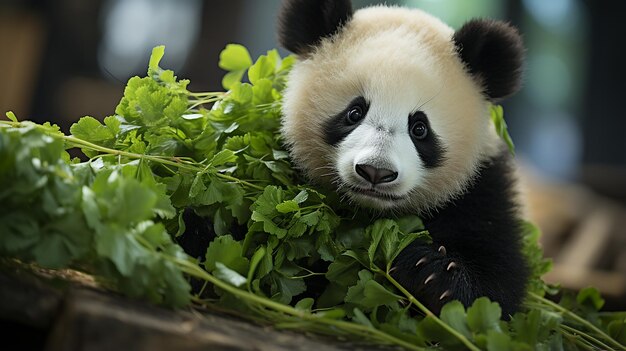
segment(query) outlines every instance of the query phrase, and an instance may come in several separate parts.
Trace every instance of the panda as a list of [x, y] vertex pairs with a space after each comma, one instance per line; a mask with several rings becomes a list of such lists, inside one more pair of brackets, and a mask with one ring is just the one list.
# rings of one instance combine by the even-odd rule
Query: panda
[[282, 103], [282, 133], [294, 164], [313, 182], [336, 191], [347, 201], [375, 215], [418, 214], [432, 237], [432, 243], [416, 242], [405, 248], [393, 263], [391, 275], [434, 313], [438, 313], [447, 301], [458, 300], [468, 307], [477, 297], [486, 296], [500, 304], [505, 319], [519, 309], [525, 294], [529, 270], [521, 249], [521, 207], [517, 200], [515, 169], [512, 157], [496, 133], [490, 120], [490, 105], [516, 93], [521, 84], [524, 48], [518, 31], [504, 22], [486, 19], [471, 20], [455, 31], [438, 19], [418, 9], [383, 6], [367, 7], [354, 12], [350, 0], [285, 0], [278, 15], [278, 37], [280, 44], [299, 58], [289, 75]]

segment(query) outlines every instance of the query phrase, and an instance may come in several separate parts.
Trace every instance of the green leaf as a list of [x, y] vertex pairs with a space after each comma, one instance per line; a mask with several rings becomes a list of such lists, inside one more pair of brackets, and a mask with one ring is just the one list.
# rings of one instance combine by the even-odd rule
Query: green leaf
[[391, 255], [387, 262], [390, 263], [394, 261], [401, 252], [415, 240], [420, 240], [428, 243], [432, 243], [432, 239], [428, 231], [422, 231], [415, 233], [411, 233], [404, 235], [401, 234], [401, 238], [399, 242], [394, 244], [391, 249]]
[[217, 236], [223, 236], [227, 234], [230, 230], [230, 226], [232, 222], [232, 217], [229, 212], [224, 209], [225, 208], [219, 207], [215, 212], [213, 219], [213, 225], [214, 231]]
[[626, 317], [621, 320], [615, 320], [610, 322], [607, 327], [608, 332], [611, 337], [623, 345], [626, 345]]
[[468, 327], [466, 319], [466, 314], [464, 306], [460, 302], [455, 300], [445, 304], [441, 310], [440, 319], [446, 323], [466, 337], [471, 339], [471, 333]]
[[101, 256], [110, 259], [120, 274], [125, 277], [131, 277], [134, 270], [139, 262], [137, 259], [142, 253], [142, 248], [136, 241], [133, 236], [123, 232], [122, 233], [114, 231], [112, 228], [104, 227], [100, 232], [97, 238], [96, 245], [96, 252]]
[[521, 313], [516, 313], [512, 318], [510, 324], [513, 334], [514, 340], [517, 341], [526, 343], [532, 346], [546, 342], [557, 329], [562, 321], [562, 317], [558, 314], [554, 312], [547, 311], [536, 309], [534, 309], [525, 314]]
[[[289, 227], [288, 232], [289, 237], [293, 238], [297, 238], [301, 236], [306, 232], [307, 228], [306, 224], [305, 224], [301, 222], [295, 222], [294, 224]], [[301, 249], [305, 249], [303, 248], [310, 249], [314, 249], [314, 246], [312, 242], [308, 241], [308, 238], [307, 241], [300, 243]], [[307, 252], [308, 256], [309, 252]], [[297, 242], [296, 245], [298, 245]], [[311, 245], [306, 245], [309, 244]], [[300, 256], [303, 257], [305, 256]]]
[[279, 302], [286, 304], [290, 303], [293, 297], [302, 293], [306, 290], [306, 286], [303, 280], [286, 276], [278, 272], [274, 271], [270, 275], [273, 282], [272, 287], [272, 299]]
[[225, 74], [222, 80], [222, 85], [226, 90], [233, 89], [239, 83], [241, 83], [241, 80], [245, 72], [245, 70], [240, 70], [236, 71], [232, 71]]
[[267, 56], [263, 55], [258, 58], [258, 59], [254, 65], [248, 70], [248, 75], [250, 82], [254, 85], [256, 85], [260, 79], [265, 78], [269, 78], [274, 72], [275, 67], [272, 63]]
[[[233, 100], [243, 105], [251, 103], [253, 98], [253, 90], [251, 85], [247, 83], [241, 83], [239, 84], [233, 83], [231, 90], [231, 96]], [[241, 76], [237, 77], [237, 82], [241, 81]], [[234, 80], [235, 75], [233, 75]]]
[[360, 264], [355, 260], [350, 257], [346, 256], [341, 256], [329, 265], [328, 270], [325, 274], [326, 278], [330, 281], [346, 287], [351, 286], [357, 284], [358, 278], [358, 273], [361, 268]]
[[250, 260], [250, 264], [248, 272], [247, 277], [248, 282], [250, 283], [255, 274], [257, 268], [266, 254], [266, 249], [264, 246], [260, 246], [253, 254], [251, 259]]
[[118, 117], [119, 116], [107, 116], [109, 117], [105, 117], [104, 122], [105, 125], [113, 136], [117, 136], [121, 131], [121, 123], [122, 123]]
[[407, 215], [396, 219], [399, 228], [402, 233], [407, 233], [420, 232], [424, 230], [424, 226], [422, 221], [420, 217], [416, 215]]
[[507, 145], [511, 154], [515, 156], [515, 148], [512, 140], [508, 132], [507, 125], [504, 119], [502, 106], [498, 105], [491, 105], [490, 108], [491, 119], [497, 133]]
[[579, 291], [576, 297], [576, 301], [581, 305], [591, 306], [594, 310], [599, 311], [603, 307], [605, 302], [600, 295], [599, 291], [593, 287], [588, 287]]
[[492, 302], [486, 297], [480, 297], [474, 301], [473, 305], [467, 310], [467, 323], [469, 327], [473, 332], [482, 333], [486, 333], [490, 330], [501, 331], [500, 326], [501, 309], [497, 302]]
[[380, 241], [383, 236], [385, 229], [387, 229], [393, 225], [393, 222], [390, 220], [377, 220], [374, 224], [367, 227], [365, 231], [366, 237], [370, 238], [370, 244], [367, 250], [368, 257], [370, 262], [375, 262], [376, 254]]
[[273, 94], [273, 85], [272, 81], [266, 78], [259, 78], [255, 83], [253, 87], [253, 104], [258, 105], [271, 103], [276, 100], [275, 96]]
[[298, 310], [310, 312], [315, 301], [313, 298], [303, 298], [296, 303], [294, 307]]
[[210, 243], [206, 253], [206, 260], [204, 264], [206, 268], [209, 272], [213, 272], [216, 268], [218, 262], [241, 274], [248, 274], [249, 262], [247, 258], [243, 256], [242, 247], [241, 243], [239, 241], [235, 241], [230, 235], [225, 235], [223, 236], [217, 237]]
[[0, 252], [2, 252], [14, 255], [24, 250], [34, 247], [40, 238], [41, 234], [40, 229], [35, 219], [25, 213], [17, 212], [8, 212], [0, 217], [0, 233], [2, 234], [0, 242]]
[[189, 189], [189, 197], [194, 198], [198, 196], [206, 190], [207, 188], [205, 184], [203, 179], [205, 175], [202, 173], [198, 173], [194, 178], [190, 188]]
[[466, 348], [462, 347], [460, 340], [452, 335], [439, 324], [435, 320], [435, 316], [429, 315], [420, 321], [417, 327], [417, 333], [420, 338], [421, 339], [435, 343], [439, 343], [446, 350], [465, 350]]
[[369, 311], [378, 306], [385, 305], [394, 305], [402, 298], [388, 290], [379, 283], [373, 280], [373, 275], [370, 271], [362, 270], [358, 272], [359, 279], [357, 284], [349, 288], [345, 300], [345, 302], [354, 304], [360, 307], [365, 311]]
[[301, 204], [304, 202], [308, 199], [308, 193], [306, 190], [302, 190], [294, 197], [293, 202], [294, 200], [297, 204]]
[[13, 122], [18, 122], [18, 120], [13, 111], [9, 111], [7, 112], [6, 113], [6, 117]]
[[368, 256], [367, 251], [363, 250], [345, 250], [342, 255], [344, 255], [352, 258], [361, 264], [363, 267], [370, 268], [371, 264], [371, 263]]
[[510, 336], [504, 333], [494, 330], [489, 330], [487, 334], [487, 351], [500, 351], [513, 350], [512, 342]]
[[321, 212], [317, 210], [316, 211], [303, 215], [299, 218], [300, 221], [304, 223], [308, 226], [311, 227], [315, 226], [319, 223], [321, 216]]
[[228, 44], [224, 50], [220, 53], [220, 57], [218, 66], [223, 69], [229, 71], [235, 71], [248, 69], [252, 64], [252, 60], [248, 51], [245, 47], [239, 44]]
[[104, 141], [108, 141], [114, 138], [115, 135], [109, 127], [102, 125], [99, 121], [94, 118], [89, 116], [86, 116], [81, 118], [78, 122], [73, 124], [70, 128], [70, 132], [71, 132], [73, 136], [79, 139], [99, 144]]
[[225, 164], [230, 163], [237, 161], [237, 157], [233, 151], [229, 150], [220, 150], [209, 162], [209, 164], [214, 167], [220, 166]]
[[549, 288], [540, 278], [551, 269], [552, 263], [550, 259], [544, 258], [543, 252], [539, 244], [539, 240], [541, 233], [538, 227], [527, 221], [523, 221], [519, 224], [522, 229], [522, 251], [528, 262], [530, 270], [530, 274], [528, 288], [529, 291], [543, 296]]
[[324, 318], [330, 319], [339, 320], [345, 317], [346, 313], [343, 309], [339, 308], [333, 308], [335, 309], [331, 309], [323, 311], [317, 312], [316, 315], [317, 316]]
[[399, 228], [395, 221], [388, 219], [380, 219], [373, 223], [373, 224], [366, 228], [366, 236], [371, 238], [371, 242], [368, 250], [368, 254], [370, 261], [380, 263], [384, 266], [391, 264], [393, 259], [399, 254], [398, 244], [408, 245], [411, 242], [401, 242]]
[[236, 287], [240, 287], [244, 285], [247, 281], [245, 277], [244, 277], [236, 271], [229, 268], [225, 265], [220, 262], [215, 263], [216, 268], [213, 274], [219, 279], [228, 283]]
[[270, 218], [258, 212], [254, 211], [251, 216], [251, 219], [258, 222], [262, 222], [263, 226], [263, 229], [266, 233], [275, 235], [279, 238], [284, 238], [287, 234], [288, 231], [286, 229], [278, 227]]
[[[200, 189], [196, 196], [193, 197], [194, 202], [200, 205], [212, 205], [212, 204], [224, 202], [225, 199], [229, 199], [232, 195], [237, 196], [238, 192], [236, 189], [236, 185], [226, 183], [214, 176], [207, 178], [208, 184], [204, 183], [201, 187], [199, 184], [196, 190]], [[201, 178], [199, 182], [203, 181], [205, 179]], [[192, 183], [192, 192], [194, 188]]]
[[300, 208], [297, 202], [293, 200], [288, 200], [284, 202], [277, 205], [276, 206], [276, 210], [281, 213], [286, 213], [295, 212], [299, 210]]
[[371, 328], [375, 328], [374, 327], [371, 322], [363, 312], [359, 309], [355, 307], [353, 310], [354, 315], [352, 319], [354, 321], [359, 324], [361, 324]]
[[160, 45], [162, 46], [157, 46], [152, 49], [152, 52], [149, 61], [149, 70], [156, 71], [160, 70], [159, 65], [159, 64], [164, 55], [165, 47], [166, 46]]

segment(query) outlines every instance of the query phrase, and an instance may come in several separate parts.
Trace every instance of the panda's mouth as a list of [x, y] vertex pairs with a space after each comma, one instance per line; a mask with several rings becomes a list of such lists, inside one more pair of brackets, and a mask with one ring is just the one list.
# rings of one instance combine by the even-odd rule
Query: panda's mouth
[[350, 191], [356, 194], [365, 196], [370, 198], [374, 198], [378, 200], [392, 201], [396, 201], [403, 200], [405, 197], [383, 192], [382, 192], [372, 188], [363, 188], [354, 186], [350, 186]]

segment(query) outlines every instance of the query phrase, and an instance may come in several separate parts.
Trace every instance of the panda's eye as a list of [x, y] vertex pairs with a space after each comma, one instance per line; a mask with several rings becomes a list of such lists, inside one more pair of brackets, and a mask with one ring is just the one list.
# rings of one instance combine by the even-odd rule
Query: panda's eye
[[363, 117], [363, 111], [361, 107], [361, 106], [356, 105], [351, 107], [348, 111], [346, 115], [347, 122], [351, 124], [355, 124], [359, 122]]
[[428, 134], [428, 129], [425, 123], [421, 121], [417, 121], [411, 126], [410, 131], [411, 137], [412, 137], [419, 140], [425, 139]]

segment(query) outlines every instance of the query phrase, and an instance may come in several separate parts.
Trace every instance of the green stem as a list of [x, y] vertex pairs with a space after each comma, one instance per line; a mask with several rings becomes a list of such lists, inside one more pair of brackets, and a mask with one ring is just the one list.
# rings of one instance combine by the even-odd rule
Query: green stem
[[197, 107], [205, 104], [212, 103], [219, 101], [221, 98], [221, 97], [219, 98], [211, 98], [207, 99], [199, 100], [195, 102], [188, 107], [189, 110], [192, 110]]
[[604, 350], [612, 350], [612, 348], [596, 338], [586, 333], [580, 331], [567, 325], [563, 324], [560, 327], [564, 330], [566, 330], [572, 334], [574, 335], [578, 334], [581, 337], [588, 340], [586, 341], [589, 343], [595, 343], [596, 346]]
[[461, 341], [469, 350], [476, 351], [480, 351], [480, 349], [476, 346], [469, 340], [463, 335], [451, 327], [440, 319], [427, 308], [420, 302], [410, 293], [392, 277], [386, 272], [382, 270], [378, 269], [377, 272], [384, 275], [386, 279], [394, 285], [409, 301], [420, 309], [424, 313], [432, 318], [438, 324], [448, 332], [455, 337]]
[[199, 92], [195, 93], [189, 92], [188, 95], [191, 96], [199, 96], [204, 97], [209, 96], [218, 97], [222, 97], [227, 93], [223, 92]]
[[316, 323], [321, 323], [363, 335], [367, 335], [386, 343], [398, 345], [410, 350], [423, 351], [424, 349], [376, 329], [354, 323], [321, 318], [305, 311], [298, 310], [290, 306], [282, 304], [240, 289], [223, 282], [194, 264], [178, 258], [168, 257], [174, 262], [186, 273], [200, 279], [208, 281], [212, 284], [229, 293], [244, 300], [251, 301], [257, 304], [276, 311]]
[[[5, 125], [16, 128], [27, 126], [32, 126], [52, 137], [60, 138], [72, 146], [83, 148], [111, 155], [127, 157], [133, 159], [142, 159], [183, 169], [195, 173], [202, 172], [206, 166], [198, 167], [198, 163], [186, 161], [176, 157], [167, 157], [133, 153], [125, 151], [113, 149], [101, 146], [72, 136], [68, 136], [61, 133], [52, 133], [43, 126], [29, 122], [20, 122], [0, 121], [0, 126]], [[250, 188], [262, 191], [264, 187], [242, 180], [226, 174], [216, 173], [216, 176], [225, 180], [241, 184]]]
[[589, 341], [579, 337], [575, 334], [568, 331], [562, 328], [561, 327], [561, 332], [565, 338], [566, 338], [571, 342], [576, 345], [576, 348], [581, 348], [585, 350], [589, 350], [594, 351], [598, 349], [595, 346], [590, 344]]
[[584, 326], [585, 327], [594, 332], [605, 341], [612, 345], [620, 350], [626, 350], [626, 346], [622, 345], [604, 332], [591, 323], [565, 308], [547, 299], [536, 294], [531, 292], [530, 296], [535, 299], [542, 303], [551, 307]]

